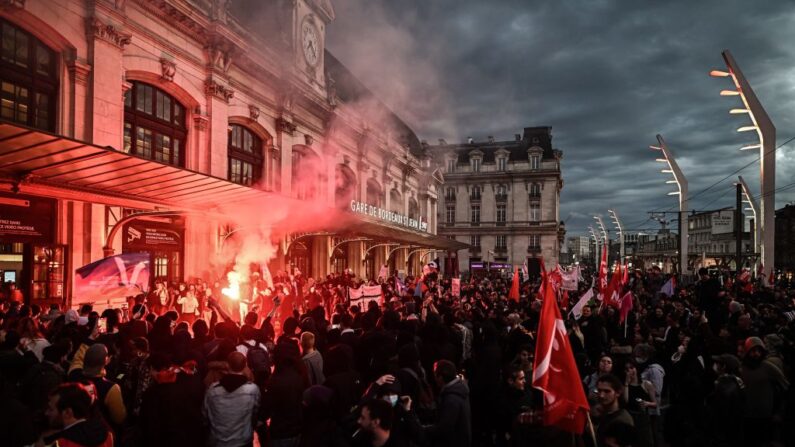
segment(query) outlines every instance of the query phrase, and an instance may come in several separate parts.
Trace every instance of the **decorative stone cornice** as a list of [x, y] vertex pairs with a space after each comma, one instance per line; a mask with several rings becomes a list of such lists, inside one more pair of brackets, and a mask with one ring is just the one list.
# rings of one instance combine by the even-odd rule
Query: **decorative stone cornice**
[[89, 75], [91, 71], [92, 67], [89, 65], [76, 60], [67, 62], [67, 67], [70, 74], [78, 85], [87, 85]]
[[285, 134], [292, 135], [296, 131], [297, 127], [296, 125], [288, 121], [284, 117], [280, 117], [276, 119], [276, 127], [277, 131], [287, 133]]
[[208, 62], [207, 66], [211, 69], [220, 71], [225, 74], [227, 73], [232, 63], [235, 46], [226, 40], [216, 36], [210, 38], [208, 43], [204, 48], [207, 54]]
[[217, 80], [210, 78], [205, 81], [205, 93], [212, 96], [225, 100], [227, 103], [231, 100], [234, 95], [234, 91], [228, 87], [218, 82]]
[[103, 40], [116, 46], [121, 49], [122, 49], [131, 42], [132, 35], [121, 31], [113, 25], [105, 23], [97, 17], [89, 17], [86, 21], [86, 29], [88, 37]]
[[174, 77], [176, 73], [176, 63], [172, 60], [165, 58], [160, 58], [161, 68], [161, 78], [166, 81], [173, 82]]
[[0, 0], [0, 10], [5, 10], [24, 9], [25, 5], [25, 0]]
[[204, 115], [203, 115], [198, 114], [194, 115], [194, 128], [200, 131], [203, 131], [207, 129], [209, 124], [209, 119], [208, 117]]
[[258, 106], [251, 104], [253, 105], [249, 105], [249, 116], [251, 120], [256, 121], [257, 121], [260, 115], [260, 110]]

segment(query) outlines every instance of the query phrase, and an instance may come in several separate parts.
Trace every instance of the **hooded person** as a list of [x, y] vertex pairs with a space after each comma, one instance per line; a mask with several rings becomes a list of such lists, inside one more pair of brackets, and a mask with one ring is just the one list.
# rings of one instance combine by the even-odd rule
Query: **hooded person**
[[782, 399], [789, 387], [789, 383], [781, 370], [767, 359], [767, 349], [763, 341], [758, 337], [748, 337], [744, 344], [744, 352], [740, 377], [745, 385], [746, 402], [744, 424], [746, 446], [766, 445], [771, 439], [773, 428], [773, 418], [782, 406]]
[[717, 445], [735, 447], [743, 446], [743, 419], [745, 411], [745, 402], [744, 383], [738, 376], [741, 364], [739, 359], [735, 356], [730, 354], [723, 354], [719, 356], [713, 356], [713, 369], [717, 377], [713, 391], [706, 399], [706, 406], [705, 429], [707, 435]]
[[204, 400], [203, 412], [210, 428], [209, 445], [221, 447], [233, 447], [245, 445], [250, 445], [253, 441], [254, 428], [253, 423], [258, 410], [261, 395], [258, 387], [250, 381], [244, 373], [246, 366], [246, 358], [241, 352], [233, 351], [228, 355], [229, 372], [223, 375], [219, 381], [211, 385], [206, 394]]
[[452, 362], [445, 360], [440, 360], [434, 364], [434, 376], [441, 389], [439, 397], [438, 416], [436, 423], [423, 428], [424, 434], [433, 445], [447, 447], [469, 447], [472, 443], [472, 425], [469, 395], [469, 388], [465, 381], [458, 376], [456, 368]]

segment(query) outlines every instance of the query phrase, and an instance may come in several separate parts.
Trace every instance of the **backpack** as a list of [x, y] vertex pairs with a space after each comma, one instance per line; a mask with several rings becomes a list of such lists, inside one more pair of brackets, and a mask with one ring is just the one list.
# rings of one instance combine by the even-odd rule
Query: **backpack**
[[248, 348], [246, 357], [249, 366], [256, 376], [259, 373], [270, 373], [271, 362], [268, 352], [260, 346], [260, 344], [256, 342], [252, 345], [244, 342], [243, 344]]

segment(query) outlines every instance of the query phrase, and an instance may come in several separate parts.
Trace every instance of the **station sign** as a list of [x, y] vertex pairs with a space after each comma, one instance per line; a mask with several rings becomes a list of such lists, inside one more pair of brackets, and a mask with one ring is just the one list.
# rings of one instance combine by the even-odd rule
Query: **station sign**
[[419, 219], [413, 219], [406, 215], [387, 210], [383, 208], [351, 199], [350, 208], [353, 213], [363, 215], [388, 223], [397, 225], [417, 231], [428, 232], [428, 223]]
[[183, 232], [182, 228], [148, 222], [133, 222], [125, 225], [123, 229], [123, 238], [122, 242], [123, 250], [181, 250], [183, 243]]

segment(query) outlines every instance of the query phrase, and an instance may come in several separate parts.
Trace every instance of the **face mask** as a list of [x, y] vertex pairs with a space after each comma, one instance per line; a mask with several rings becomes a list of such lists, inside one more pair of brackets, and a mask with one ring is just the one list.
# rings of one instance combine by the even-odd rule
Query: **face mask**
[[642, 364], [646, 362], [646, 359], [639, 357], [635, 357], [635, 360], [637, 364]]
[[396, 395], [386, 395], [388, 396], [384, 396], [384, 400], [388, 402], [389, 402], [392, 407], [395, 407], [398, 401], [398, 396]]

